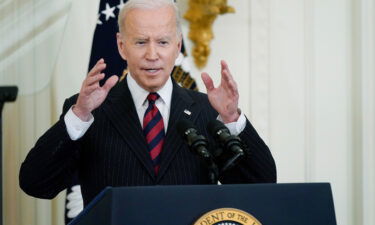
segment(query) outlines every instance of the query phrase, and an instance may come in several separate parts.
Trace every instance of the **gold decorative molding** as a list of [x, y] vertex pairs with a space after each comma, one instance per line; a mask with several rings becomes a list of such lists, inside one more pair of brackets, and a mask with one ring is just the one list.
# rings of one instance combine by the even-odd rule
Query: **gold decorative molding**
[[189, 0], [189, 8], [183, 17], [190, 22], [189, 38], [193, 41], [194, 45], [192, 52], [196, 66], [200, 69], [206, 65], [211, 49], [210, 48], [210, 43], [214, 36], [212, 29], [212, 25], [216, 19], [219, 14], [234, 13], [235, 9], [232, 7], [227, 5], [227, 0]]

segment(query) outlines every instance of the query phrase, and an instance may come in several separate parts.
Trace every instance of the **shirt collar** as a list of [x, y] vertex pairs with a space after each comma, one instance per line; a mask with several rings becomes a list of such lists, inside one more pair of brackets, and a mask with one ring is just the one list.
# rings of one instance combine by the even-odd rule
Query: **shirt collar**
[[[137, 83], [129, 72], [127, 78], [128, 86], [131, 94], [133, 98], [133, 102], [134, 102], [136, 109], [140, 109], [146, 102], [147, 97], [149, 93], [148, 91], [144, 89], [140, 86]], [[172, 81], [170, 76], [162, 88], [157, 91], [159, 95], [161, 100], [165, 103], [168, 108], [170, 108], [173, 86]]]

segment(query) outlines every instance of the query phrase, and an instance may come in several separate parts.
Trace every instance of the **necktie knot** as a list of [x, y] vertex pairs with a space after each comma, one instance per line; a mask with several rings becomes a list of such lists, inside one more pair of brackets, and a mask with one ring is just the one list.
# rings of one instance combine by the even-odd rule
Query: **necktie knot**
[[159, 95], [157, 93], [153, 92], [151, 94], [150, 92], [148, 96], [147, 97], [147, 98], [149, 102], [149, 104], [153, 105], [154, 103], [155, 105], [155, 101], [159, 98]]

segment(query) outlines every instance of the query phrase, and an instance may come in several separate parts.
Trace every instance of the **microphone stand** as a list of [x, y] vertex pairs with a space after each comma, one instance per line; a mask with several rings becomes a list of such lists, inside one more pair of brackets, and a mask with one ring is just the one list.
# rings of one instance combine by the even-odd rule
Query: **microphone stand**
[[208, 167], [209, 173], [208, 171], [209, 179], [211, 184], [216, 184], [218, 183], [219, 171], [218, 167], [214, 161], [211, 155], [209, 157], [205, 158], [204, 159]]
[[201, 157], [206, 164], [208, 168], [209, 172], [208, 173], [209, 179], [211, 184], [216, 184], [218, 183], [219, 171], [218, 167], [214, 161], [214, 159], [212, 155], [206, 148], [208, 145], [208, 143], [204, 136], [200, 135], [196, 135], [190, 139], [188, 137], [188, 144], [191, 151], [195, 153], [200, 157]]
[[196, 137], [197, 139], [197, 141], [193, 141], [193, 144], [189, 147], [192, 149], [196, 149], [196, 151], [197, 155], [201, 157], [208, 167], [208, 173], [209, 179], [211, 184], [217, 184], [219, 175], [219, 171], [218, 167], [214, 161], [213, 157], [210, 152], [206, 149], [205, 148], [201, 148], [201, 146], [206, 146], [207, 144], [206, 140], [204, 139], [202, 135], [200, 135]]
[[221, 172], [224, 172], [234, 166], [237, 162], [237, 161], [241, 159], [244, 154], [243, 152], [239, 152], [237, 153], [232, 157], [228, 160], [226, 162], [223, 167], [222, 166]]
[[17, 95], [18, 89], [16, 86], [0, 86], [0, 225], [4, 224], [3, 223], [3, 176], [2, 178], [3, 171], [3, 167], [2, 163], [3, 159], [2, 148], [2, 110], [5, 103], [6, 102], [10, 102], [15, 101]]

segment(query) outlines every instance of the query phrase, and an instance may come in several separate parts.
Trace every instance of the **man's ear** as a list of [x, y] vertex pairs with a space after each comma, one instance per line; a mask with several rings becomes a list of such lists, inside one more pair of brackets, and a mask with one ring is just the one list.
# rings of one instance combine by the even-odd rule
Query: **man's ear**
[[178, 57], [181, 51], [182, 45], [182, 33], [179, 37], [179, 40], [177, 44], [178, 46], [177, 45], [178, 52], [177, 50], [176, 59]]
[[123, 38], [121, 33], [118, 32], [116, 35], [117, 41], [117, 45], [119, 53], [123, 60], [126, 60], [127, 57], [126, 56], [125, 47], [124, 38]]

